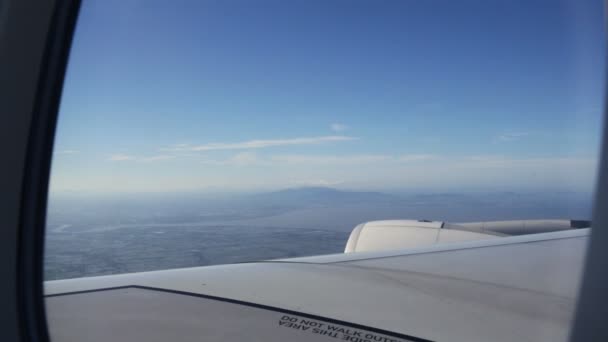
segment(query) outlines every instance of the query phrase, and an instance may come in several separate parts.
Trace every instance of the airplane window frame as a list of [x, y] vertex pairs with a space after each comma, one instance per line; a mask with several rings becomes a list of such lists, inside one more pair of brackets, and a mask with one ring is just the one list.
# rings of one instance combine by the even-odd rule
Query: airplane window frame
[[80, 0], [34, 1], [8, 0], [0, 8], [0, 48], [2, 100], [4, 116], [0, 125], [0, 134], [3, 138], [2, 150], [6, 163], [2, 169], [3, 190], [0, 200], [4, 209], [0, 222], [5, 231], [0, 245], [5, 261], [0, 267], [3, 279], [1, 295], [4, 304], [0, 310], [4, 341], [49, 341], [43, 293], [43, 266], [47, 193], [56, 123], [71, 42], [80, 6]]
[[[9, 162], [2, 169], [2, 184], [15, 184], [0, 193], [0, 202], [6, 210], [0, 217], [0, 224], [5, 230], [5, 238], [0, 243], [0, 249], [6, 258], [0, 266], [4, 279], [0, 293], [6, 305], [0, 309], [0, 320], [4, 329], [3, 333], [6, 341], [49, 341], [45, 316], [43, 286], [44, 233], [50, 166], [56, 122], [70, 48], [81, 0], [33, 1], [7, 0], [0, 10], [1, 25], [0, 30], [0, 71], [4, 72], [1, 82], [5, 115], [1, 117], [0, 134], [9, 144], [0, 144], [0, 150]], [[608, 340], [608, 327], [601, 320], [608, 311], [608, 276], [603, 272], [608, 262], [608, 249], [602, 247], [608, 243], [608, 229], [594, 229], [592, 233], [570, 341]], [[600, 163], [595, 198], [593, 220], [600, 228], [608, 223], [608, 128], [605, 113]], [[21, 90], [16, 99], [5, 99], [6, 94], [14, 94]], [[18, 135], [25, 132], [26, 140]], [[13, 208], [20, 208], [15, 212], [8, 212]]]

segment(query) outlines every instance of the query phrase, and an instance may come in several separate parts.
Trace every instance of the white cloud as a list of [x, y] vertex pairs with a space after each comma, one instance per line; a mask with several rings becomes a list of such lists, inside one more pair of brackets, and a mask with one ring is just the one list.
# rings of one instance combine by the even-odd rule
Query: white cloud
[[209, 159], [203, 159], [199, 161], [203, 164], [217, 166], [247, 166], [257, 164], [263, 164], [267, 163], [267, 162], [259, 158], [256, 153], [252, 152], [240, 152], [226, 159], [221, 160]]
[[163, 151], [202, 151], [225, 150], [252, 149], [256, 149], [280, 146], [305, 145], [321, 144], [322, 143], [348, 141], [358, 139], [353, 137], [337, 135], [335, 136], [307, 137], [300, 138], [282, 139], [256, 140], [252, 140], [243, 142], [231, 143], [212, 143], [201, 145], [183, 145], [170, 147], [160, 149]]
[[336, 186], [344, 183], [344, 181], [330, 181], [323, 179], [319, 179], [315, 180], [298, 180], [293, 182], [294, 185], [303, 186], [318, 186], [327, 187]]
[[151, 162], [167, 160], [176, 158], [172, 155], [154, 155], [156, 156], [144, 157], [140, 157], [136, 159], [137, 161], [146, 162]]
[[[466, 155], [454, 156], [422, 154], [389, 155], [381, 154], [335, 155], [305, 155], [291, 154], [266, 156], [245, 151], [237, 151], [221, 160], [201, 161], [202, 156], [196, 153], [196, 158], [189, 159], [193, 164], [189, 167], [180, 169], [178, 174], [170, 171], [159, 173], [138, 172], [113, 174], [102, 171], [84, 177], [67, 173], [53, 180], [54, 189], [96, 189], [106, 191], [110, 189], [124, 191], [126, 186], [133, 191], [199, 189], [210, 187], [238, 190], [292, 187], [296, 185], [339, 186], [343, 188], [360, 189], [387, 189], [406, 188], [443, 190], [448, 189], [494, 189], [498, 188], [541, 189], [561, 188], [583, 190], [592, 189], [597, 167], [597, 159], [590, 157], [526, 157], [499, 155]], [[152, 166], [142, 162], [146, 160], [164, 160], [160, 156], [142, 157], [126, 154], [117, 154], [109, 156], [114, 160], [134, 165]], [[211, 165], [207, 167], [200, 163]]]
[[542, 170], [547, 176], [551, 173], [559, 172], [564, 169], [568, 169], [572, 167], [577, 166], [582, 169], [578, 170], [582, 173], [589, 171], [594, 171], [597, 160], [593, 158], [552, 157], [524, 158], [517, 158], [502, 156], [472, 156], [451, 160], [454, 165], [459, 165], [471, 168], [484, 169], [494, 168], [497, 169], [533, 169]]
[[332, 130], [336, 132], [340, 132], [344, 131], [348, 129], [348, 126], [340, 123], [334, 123], [330, 125], [331, 130]]
[[396, 158], [398, 160], [396, 161], [405, 162], [414, 162], [419, 161], [434, 160], [439, 158], [439, 156], [431, 154], [411, 154], [407, 155], [402, 155]]
[[136, 158], [134, 157], [129, 155], [121, 154], [113, 154], [107, 159], [110, 161], [124, 161], [133, 160]]
[[243, 166], [256, 164], [259, 165], [279, 165], [283, 164], [292, 165], [357, 165], [385, 163], [411, 163], [435, 160], [441, 159], [439, 156], [428, 154], [415, 154], [395, 156], [380, 154], [342, 155], [320, 155], [298, 154], [286, 154], [272, 155], [262, 158], [252, 152], [242, 152], [224, 160], [202, 159], [201, 163], [209, 165], [221, 166], [232, 165]]
[[393, 159], [391, 156], [385, 155], [357, 155], [337, 156], [315, 155], [276, 155], [269, 158], [274, 162], [292, 164], [361, 164], [374, 163], [386, 161]]
[[229, 159], [227, 160], [227, 164], [232, 165], [243, 166], [250, 165], [254, 164], [259, 161], [257, 156], [255, 153], [251, 152], [240, 152], [242, 153], [238, 153]]
[[60, 150], [55, 152], [55, 154], [61, 155], [76, 154], [81, 152], [78, 150], [71, 150], [67, 149], [69, 150]]
[[514, 132], [510, 133], [505, 133], [500, 135], [495, 138], [495, 141], [500, 142], [510, 142], [519, 140], [526, 137], [530, 135], [530, 133], [526, 132]]
[[123, 154], [113, 154], [107, 159], [110, 161], [125, 161], [148, 162], [153, 162], [167, 160], [175, 158], [175, 156], [169, 155], [158, 155], [142, 157], [140, 156], [135, 156]]
[[395, 156], [381, 154], [359, 155], [296, 155], [276, 155], [271, 157], [272, 162], [276, 162], [292, 164], [372, 164], [389, 162], [394, 163], [405, 163], [426, 161], [439, 159], [439, 156], [430, 154], [414, 154]]

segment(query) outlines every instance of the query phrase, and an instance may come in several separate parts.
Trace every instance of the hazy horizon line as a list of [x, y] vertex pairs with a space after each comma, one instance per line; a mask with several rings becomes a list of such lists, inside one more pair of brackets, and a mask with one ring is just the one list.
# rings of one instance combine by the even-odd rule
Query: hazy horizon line
[[484, 193], [570, 193], [593, 194], [594, 188], [583, 189], [564, 186], [546, 187], [451, 187], [391, 187], [349, 187], [318, 185], [303, 185], [301, 186], [267, 187], [247, 188], [210, 187], [206, 188], [190, 189], [176, 189], [160, 190], [156, 189], [146, 190], [130, 190], [118, 191], [114, 190], [70, 189], [48, 190], [49, 197], [57, 195], [150, 195], [158, 194], [159, 195], [177, 195], [181, 194], [186, 195], [241, 195], [277, 192], [287, 190], [324, 189], [345, 192], [372, 192], [392, 194], [427, 194]]

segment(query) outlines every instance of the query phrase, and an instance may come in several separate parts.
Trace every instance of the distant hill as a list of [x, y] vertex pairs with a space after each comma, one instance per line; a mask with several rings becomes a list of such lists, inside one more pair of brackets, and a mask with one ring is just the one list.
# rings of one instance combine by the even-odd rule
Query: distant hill
[[267, 204], [297, 206], [323, 205], [332, 204], [373, 203], [399, 201], [401, 198], [393, 195], [377, 192], [355, 191], [348, 191], [325, 187], [301, 187], [297, 188], [291, 188], [278, 191], [263, 193], [252, 195], [251, 199], [256, 201], [260, 204]]

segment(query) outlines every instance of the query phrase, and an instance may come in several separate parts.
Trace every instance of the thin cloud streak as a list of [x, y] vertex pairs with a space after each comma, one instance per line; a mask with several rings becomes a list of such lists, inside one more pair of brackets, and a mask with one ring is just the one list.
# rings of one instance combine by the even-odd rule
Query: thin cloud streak
[[79, 150], [60, 150], [55, 152], [55, 154], [61, 155], [65, 155], [81, 153], [80, 152]]
[[[204, 188], [210, 186], [235, 190], [255, 189], [266, 186], [278, 188], [301, 186], [332, 186], [337, 185], [348, 188], [357, 187], [375, 189], [413, 186], [434, 188], [457, 187], [467, 187], [476, 188], [490, 186], [541, 188], [562, 187], [587, 191], [590, 187], [589, 179], [594, 179], [598, 159], [591, 157], [556, 157], [542, 156], [522, 158], [518, 156], [498, 155], [464, 155], [454, 156], [426, 154], [400, 154], [319, 155], [309, 154], [259, 155], [251, 151], [244, 151], [216, 160], [206, 160], [198, 154], [189, 161], [199, 164], [182, 169], [186, 177], [178, 178], [144, 174], [123, 176], [100, 173], [97, 179], [106, 182], [101, 190], [114, 189], [115, 184], [129, 184], [132, 190], [149, 189], [178, 191], [182, 189]], [[126, 154], [115, 154], [110, 156], [113, 161], [127, 167], [168, 159], [163, 155], [144, 157]], [[75, 181], [73, 177], [64, 177], [54, 189], [79, 186], [84, 189], [91, 186], [90, 180]], [[181, 164], [174, 165], [181, 168]]]
[[341, 156], [304, 155], [277, 155], [271, 157], [270, 160], [277, 163], [296, 164], [361, 164], [382, 162], [387, 161], [392, 159], [392, 157], [387, 155], [363, 155]]
[[154, 155], [156, 156], [144, 157], [143, 157], [136, 159], [137, 161], [146, 162], [151, 162], [162, 161], [172, 159], [173, 159], [177, 156], [169, 155]]
[[428, 161], [440, 159], [440, 156], [431, 154], [413, 154], [396, 156], [380, 154], [373, 154], [369, 155], [342, 155], [344, 156], [334, 155], [329, 156], [323, 155], [276, 155], [271, 157], [271, 160], [275, 162], [291, 164], [367, 164], [391, 162], [394, 163], [408, 163]]
[[501, 142], [511, 142], [516, 141], [529, 136], [531, 134], [527, 132], [511, 132], [513, 133], [508, 133], [502, 134], [496, 137], [494, 141]]
[[331, 130], [332, 130], [336, 132], [341, 132], [347, 130], [349, 127], [346, 125], [339, 123], [334, 123], [330, 125]]
[[124, 161], [133, 160], [136, 158], [134, 157], [129, 155], [123, 154], [113, 154], [107, 159], [110, 161]]
[[331, 187], [343, 184], [345, 182], [341, 180], [331, 181], [330, 181], [323, 179], [315, 179], [311, 180], [296, 180], [291, 183], [296, 186], [308, 186]]
[[333, 142], [339, 142], [355, 140], [358, 138], [354, 137], [337, 135], [332, 136], [308, 137], [285, 139], [251, 140], [249, 141], [233, 143], [212, 143], [201, 145], [191, 146], [193, 145], [182, 145], [159, 149], [162, 151], [203, 151], [226, 150], [258, 149], [281, 146], [306, 145], [312, 145]]
[[108, 159], [108, 161], [121, 162], [125, 161], [146, 162], [153, 162], [169, 160], [176, 158], [172, 155], [157, 155], [144, 157], [128, 155], [124, 154], [112, 154]]
[[221, 160], [204, 159], [199, 162], [206, 165], [221, 166], [248, 166], [256, 164], [264, 164], [265, 162], [259, 159], [255, 153], [251, 152], [241, 152], [227, 159]]
[[408, 155], [402, 155], [396, 158], [398, 160], [396, 161], [405, 162], [415, 162], [433, 160], [441, 158], [439, 157], [441, 156], [430, 154], [412, 154]]
[[203, 164], [218, 166], [240, 166], [263, 165], [267, 166], [290, 165], [339, 165], [393, 163], [399, 164], [429, 161], [440, 159], [440, 156], [428, 154], [418, 154], [395, 156], [379, 154], [359, 155], [320, 155], [298, 154], [270, 155], [271, 156], [261, 157], [252, 152], [242, 152], [223, 160], [209, 159], [203, 159], [199, 161]]

